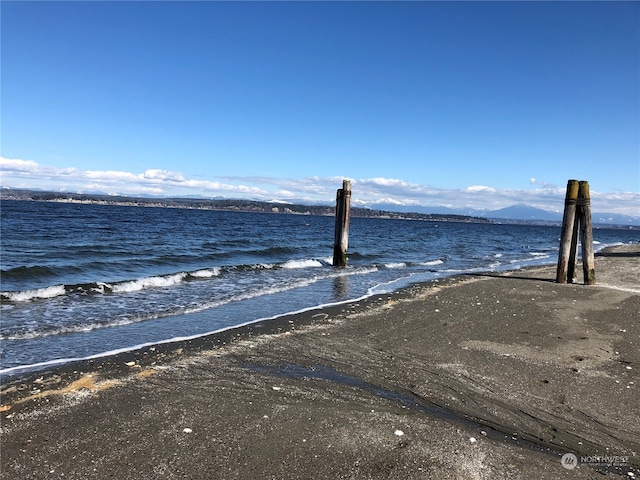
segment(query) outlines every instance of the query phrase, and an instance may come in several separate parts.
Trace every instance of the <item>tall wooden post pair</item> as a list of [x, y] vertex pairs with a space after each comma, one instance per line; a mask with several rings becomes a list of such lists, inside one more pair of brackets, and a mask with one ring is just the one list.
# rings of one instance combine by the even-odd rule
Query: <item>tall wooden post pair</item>
[[595, 285], [595, 265], [593, 244], [589, 183], [585, 181], [569, 180], [567, 187], [558, 261], [556, 283], [573, 283], [575, 279], [575, 268], [577, 260], [577, 247], [578, 235], [581, 239], [583, 272], [585, 285]]

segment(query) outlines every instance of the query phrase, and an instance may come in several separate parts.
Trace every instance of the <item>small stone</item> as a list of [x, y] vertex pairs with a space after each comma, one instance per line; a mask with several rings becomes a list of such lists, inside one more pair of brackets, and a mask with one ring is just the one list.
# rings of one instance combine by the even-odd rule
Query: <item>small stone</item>
[[477, 441], [478, 440], [474, 437], [470, 437], [469, 439], [470, 443], [476, 443]]
[[402, 430], [396, 429], [394, 433], [397, 436], [403, 436], [404, 434], [404, 432]]
[[192, 429], [190, 428], [185, 428], [184, 427], [183, 432], [188, 434], [191, 433], [192, 433]]
[[136, 365], [137, 364], [133, 361], [131, 361], [124, 364], [127, 366], [132, 367]]
[[282, 390], [282, 388], [277, 386], [272, 386], [272, 388], [274, 391], [278, 391]]

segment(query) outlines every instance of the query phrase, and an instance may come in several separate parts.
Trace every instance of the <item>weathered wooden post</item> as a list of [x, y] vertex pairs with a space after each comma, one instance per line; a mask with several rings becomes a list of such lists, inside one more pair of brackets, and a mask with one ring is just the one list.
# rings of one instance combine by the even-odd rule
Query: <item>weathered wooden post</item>
[[575, 212], [575, 217], [573, 225], [572, 235], [570, 245], [570, 249], [568, 266], [567, 271], [567, 283], [574, 283], [577, 279], [576, 266], [578, 262], [578, 241], [579, 235], [580, 219], [578, 215], [577, 208]]
[[[579, 186], [578, 180], [569, 180], [567, 186], [561, 236], [556, 279], [556, 283], [567, 283], [567, 274], [570, 261], [575, 261], [575, 254], [572, 258], [571, 251], [571, 245], [573, 237], [574, 223], [576, 220], [576, 208]], [[571, 271], [575, 269], [572, 266]]]
[[579, 190], [577, 202], [577, 213], [580, 223], [580, 232], [582, 251], [582, 258], [584, 281], [585, 285], [595, 285], [595, 264], [593, 247], [592, 224], [590, 200], [590, 191], [588, 181], [579, 181]]
[[342, 189], [337, 189], [335, 217], [335, 232], [334, 243], [333, 266], [345, 267], [347, 263], [348, 234], [350, 213], [351, 183], [349, 180], [344, 180]]

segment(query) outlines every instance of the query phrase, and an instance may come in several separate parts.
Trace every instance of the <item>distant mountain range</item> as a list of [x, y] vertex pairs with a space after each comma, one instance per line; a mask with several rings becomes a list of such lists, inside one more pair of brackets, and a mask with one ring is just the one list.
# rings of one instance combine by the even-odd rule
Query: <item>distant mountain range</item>
[[[562, 222], [563, 216], [563, 212], [554, 212], [541, 209], [522, 204], [513, 205], [505, 208], [494, 210], [484, 210], [468, 208], [464, 209], [454, 209], [446, 207], [424, 207], [418, 206], [402, 207], [392, 204], [380, 204], [375, 207], [386, 210], [404, 211], [409, 212], [447, 214], [467, 215], [492, 219], [500, 221], [506, 221], [534, 223], [558, 223]], [[621, 225], [629, 225], [640, 226], [640, 217], [636, 217], [612, 213], [592, 213], [592, 220], [593, 224]]]
[[[81, 194], [66, 192], [51, 192], [1, 187], [0, 198], [47, 200], [61, 200], [68, 197], [78, 200], [114, 203], [127, 203], [160, 206], [189, 206], [199, 208], [215, 208], [254, 211], [277, 211], [284, 213], [331, 214], [334, 205], [329, 202], [311, 204], [302, 202], [298, 204], [275, 201], [267, 202], [263, 201], [216, 198], [189, 197], [171, 198], [114, 196], [101, 194]], [[485, 210], [468, 208], [462, 209], [454, 209], [440, 206], [400, 206], [389, 202], [389, 204], [376, 204], [375, 208], [352, 204], [352, 215], [391, 218], [407, 218], [433, 220], [464, 221], [489, 221], [505, 223], [552, 224], [562, 223], [563, 212], [553, 212], [529, 206], [525, 204], [518, 204], [495, 210]], [[608, 213], [592, 213], [593, 225], [640, 226], [640, 217]]]

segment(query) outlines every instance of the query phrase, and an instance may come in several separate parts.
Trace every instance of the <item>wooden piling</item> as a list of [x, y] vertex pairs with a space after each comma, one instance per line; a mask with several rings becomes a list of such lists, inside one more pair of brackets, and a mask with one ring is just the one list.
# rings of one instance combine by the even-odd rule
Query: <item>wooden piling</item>
[[577, 214], [580, 224], [580, 232], [582, 252], [582, 260], [584, 280], [585, 285], [595, 285], [595, 263], [593, 246], [592, 225], [590, 198], [590, 191], [588, 181], [579, 181], [579, 190], [577, 202]]
[[570, 244], [570, 248], [569, 259], [567, 270], [567, 283], [575, 283], [577, 280], [577, 275], [576, 268], [578, 261], [578, 247], [579, 229], [580, 223], [578, 214], [576, 209], [574, 220], [571, 240]]
[[337, 189], [335, 217], [335, 232], [334, 243], [333, 266], [342, 267], [346, 266], [347, 262], [348, 237], [350, 214], [351, 182], [348, 180], [344, 180], [342, 189]]
[[[567, 283], [567, 274], [569, 267], [569, 263], [572, 259], [571, 250], [571, 243], [573, 238], [574, 224], [576, 217], [576, 208], [579, 186], [578, 180], [569, 180], [567, 186], [561, 236], [556, 279], [556, 283]], [[575, 256], [572, 260], [575, 261]]]

